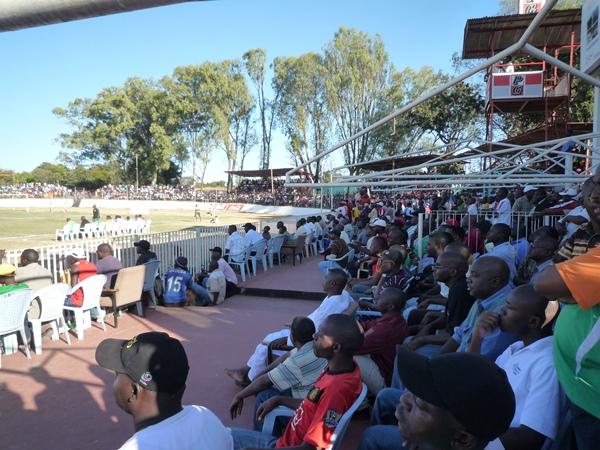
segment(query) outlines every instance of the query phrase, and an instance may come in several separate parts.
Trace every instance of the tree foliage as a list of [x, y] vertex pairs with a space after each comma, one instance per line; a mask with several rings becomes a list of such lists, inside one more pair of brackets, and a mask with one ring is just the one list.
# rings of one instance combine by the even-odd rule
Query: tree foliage
[[[274, 71], [272, 86], [278, 98], [276, 106], [276, 112], [279, 124], [286, 138], [286, 147], [294, 164], [299, 165], [304, 163], [326, 149], [331, 131], [331, 116], [328, 109], [326, 82], [327, 73], [322, 56], [316, 53], [307, 53], [298, 57], [276, 58], [273, 65]], [[315, 181], [319, 181], [322, 170], [323, 161], [319, 160], [305, 168], [312, 176]]]
[[[326, 82], [328, 104], [336, 126], [338, 137], [345, 140], [373, 123], [377, 113], [377, 105], [382, 91], [387, 87], [392, 67], [380, 35], [371, 36], [366, 33], [351, 29], [340, 27], [332, 39], [324, 48], [324, 63], [327, 71]], [[344, 146], [343, 152], [346, 164], [354, 164], [370, 160], [375, 156], [375, 148], [370, 142], [370, 135], [368, 133]], [[355, 173], [353, 168], [350, 172]]]

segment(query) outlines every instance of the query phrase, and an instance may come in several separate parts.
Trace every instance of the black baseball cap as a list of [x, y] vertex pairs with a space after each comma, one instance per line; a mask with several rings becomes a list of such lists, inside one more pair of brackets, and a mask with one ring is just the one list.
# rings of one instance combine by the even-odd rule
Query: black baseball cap
[[217, 252], [221, 254], [223, 254], [222, 248], [218, 246], [215, 246], [213, 249], [209, 249], [210, 252]]
[[150, 249], [151, 244], [146, 240], [141, 240], [137, 242], [134, 242], [134, 246], [139, 247], [147, 251]]
[[399, 346], [397, 350], [397, 365], [399, 376], [405, 387], [416, 396], [429, 403], [449, 411], [470, 433], [483, 439], [493, 440], [508, 430], [515, 413], [515, 397], [505, 371], [489, 359], [481, 355], [472, 353], [448, 353], [429, 358]]
[[98, 345], [95, 356], [97, 363], [104, 368], [128, 375], [134, 381], [151, 391], [173, 393], [185, 386], [189, 370], [187, 355], [180, 341], [162, 332], [146, 332], [138, 335], [129, 340], [113, 339], [106, 339]]

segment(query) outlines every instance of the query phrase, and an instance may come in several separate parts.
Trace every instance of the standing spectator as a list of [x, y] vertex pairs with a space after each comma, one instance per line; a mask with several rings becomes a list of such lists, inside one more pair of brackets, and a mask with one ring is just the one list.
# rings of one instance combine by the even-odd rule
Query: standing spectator
[[495, 208], [495, 212], [498, 213], [494, 223], [499, 224], [505, 224], [510, 227], [511, 225], [511, 205], [509, 199], [507, 198], [508, 194], [508, 190], [505, 187], [499, 188], [496, 194], [496, 198], [497, 202]]
[[100, 222], [100, 212], [96, 205], [94, 203], [93, 208], [93, 222], [97, 222], [96, 223]]

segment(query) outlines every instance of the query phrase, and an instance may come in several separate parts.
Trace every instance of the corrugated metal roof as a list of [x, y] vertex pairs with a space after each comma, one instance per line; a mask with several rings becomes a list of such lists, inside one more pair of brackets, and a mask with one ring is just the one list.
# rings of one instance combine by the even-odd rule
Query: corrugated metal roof
[[[242, 170], [226, 171], [226, 173], [237, 175], [243, 177], [255, 177], [270, 178], [272, 174], [274, 177], [280, 177], [284, 176], [289, 171], [293, 168], [276, 168], [278, 169], [256, 170]], [[293, 175], [299, 175], [305, 173], [302, 170]]]
[[[487, 17], [468, 20], [465, 27], [462, 57], [464, 59], [473, 59], [488, 58], [504, 50], [517, 42], [536, 15], [537, 14], [519, 14], [515, 15]], [[533, 47], [550, 50], [571, 45], [572, 33], [574, 33], [574, 42], [577, 47], [580, 43], [581, 19], [581, 9], [570, 9], [566, 10], [552, 10], [544, 21], [535, 32], [529, 42]]]

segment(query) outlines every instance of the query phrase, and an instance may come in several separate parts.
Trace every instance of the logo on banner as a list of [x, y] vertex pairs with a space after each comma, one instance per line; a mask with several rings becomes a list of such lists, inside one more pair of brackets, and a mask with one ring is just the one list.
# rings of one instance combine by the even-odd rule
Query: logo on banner
[[511, 91], [511, 96], [520, 96], [524, 95], [524, 89], [525, 79], [524, 75], [518, 74], [516, 75], [511, 75], [511, 85], [510, 83]]

